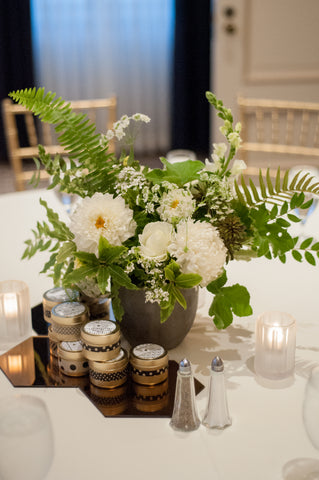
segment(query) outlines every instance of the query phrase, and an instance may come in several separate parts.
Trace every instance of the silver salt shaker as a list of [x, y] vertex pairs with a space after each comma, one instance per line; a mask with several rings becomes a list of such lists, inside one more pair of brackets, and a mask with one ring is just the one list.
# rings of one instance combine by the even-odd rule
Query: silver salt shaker
[[200, 424], [200, 420], [198, 416], [195, 398], [194, 380], [190, 363], [187, 359], [183, 359], [179, 365], [179, 369], [177, 373], [174, 407], [171, 422], [170, 420], [170, 425], [174, 430], [185, 431], [192, 431], [198, 429]]
[[231, 419], [229, 415], [225, 385], [224, 370], [224, 365], [222, 359], [217, 355], [213, 360], [211, 365], [210, 380], [210, 385], [208, 403], [206, 412], [202, 422], [206, 427], [210, 428], [223, 429], [232, 423]]

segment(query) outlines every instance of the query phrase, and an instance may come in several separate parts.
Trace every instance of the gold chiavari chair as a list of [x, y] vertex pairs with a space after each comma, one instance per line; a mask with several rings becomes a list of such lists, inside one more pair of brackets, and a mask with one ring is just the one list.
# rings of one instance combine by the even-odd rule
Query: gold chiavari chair
[[239, 119], [242, 125], [241, 137], [243, 141], [239, 151], [239, 156], [246, 161], [248, 167], [245, 173], [251, 175], [257, 175], [260, 167], [264, 171], [270, 167], [270, 174], [275, 173], [278, 165], [288, 169], [295, 165], [307, 164], [308, 165], [319, 166], [319, 103], [246, 98], [239, 95], [238, 99]]
[[[14, 174], [15, 180], [16, 190], [21, 191], [25, 189], [26, 182], [30, 180], [34, 171], [29, 171], [24, 168], [23, 161], [38, 156], [38, 143], [44, 145], [46, 152], [52, 155], [59, 154], [67, 156], [65, 151], [62, 146], [58, 145], [54, 129], [51, 125], [44, 123], [37, 123], [32, 113], [30, 112], [21, 105], [13, 103], [9, 98], [2, 101], [2, 108], [6, 141], [9, 157]], [[74, 112], [82, 112], [87, 114], [90, 120], [103, 127], [99, 129], [103, 134], [111, 127], [116, 120], [117, 112], [117, 98], [114, 96], [109, 98], [71, 101], [71, 107]], [[29, 147], [21, 146], [17, 121], [18, 116], [23, 118], [28, 139]], [[49, 178], [48, 174], [42, 169], [39, 174], [41, 179]], [[109, 147], [109, 152], [114, 151], [114, 143], [110, 140]]]

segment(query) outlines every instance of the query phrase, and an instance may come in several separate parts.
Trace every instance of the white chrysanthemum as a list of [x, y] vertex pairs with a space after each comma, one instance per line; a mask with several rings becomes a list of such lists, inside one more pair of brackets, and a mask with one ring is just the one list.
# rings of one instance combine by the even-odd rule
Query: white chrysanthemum
[[100, 236], [104, 237], [113, 245], [119, 246], [126, 240], [135, 234], [136, 223], [133, 219], [133, 211], [125, 205], [124, 199], [120, 197], [113, 198], [110, 194], [95, 193], [91, 198], [87, 197], [83, 199], [71, 217], [71, 221], [70, 228], [75, 236], [74, 240], [77, 246], [78, 250], [97, 254]]
[[191, 217], [195, 209], [196, 204], [190, 192], [182, 189], [173, 189], [166, 193], [164, 193], [162, 198], [160, 201], [160, 205], [157, 210], [162, 220], [172, 223]]
[[196, 222], [190, 219], [186, 222], [182, 222], [178, 225], [174, 240], [168, 248], [169, 253], [176, 258], [178, 264], [180, 265], [182, 273], [194, 273], [199, 274], [202, 278], [200, 285], [204, 287], [217, 278], [222, 272], [226, 259], [227, 250], [222, 240], [219, 235], [218, 230], [210, 224], [205, 222]]

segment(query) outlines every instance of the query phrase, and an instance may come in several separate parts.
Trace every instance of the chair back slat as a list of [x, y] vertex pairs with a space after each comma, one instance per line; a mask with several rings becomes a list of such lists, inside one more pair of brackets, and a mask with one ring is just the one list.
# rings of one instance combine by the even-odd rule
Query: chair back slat
[[314, 132], [313, 143], [315, 147], [319, 148], [319, 111], [317, 115], [316, 114], [316, 119]]
[[278, 109], [272, 109], [271, 112], [271, 135], [272, 143], [277, 144], [279, 143], [279, 114]]
[[245, 160], [249, 167], [263, 167], [276, 169], [279, 161], [282, 166], [288, 168], [297, 164], [301, 164], [305, 159], [305, 163], [319, 165], [319, 103], [246, 98], [238, 96], [238, 110], [240, 121], [242, 125], [242, 142], [239, 154]]
[[305, 110], [302, 111], [301, 122], [300, 133], [299, 144], [303, 146], [306, 146], [307, 144], [307, 140], [309, 125], [309, 112]]
[[287, 145], [291, 145], [293, 142], [294, 118], [295, 119], [294, 111], [292, 109], [288, 109], [287, 111], [286, 118], [286, 131], [285, 142]]

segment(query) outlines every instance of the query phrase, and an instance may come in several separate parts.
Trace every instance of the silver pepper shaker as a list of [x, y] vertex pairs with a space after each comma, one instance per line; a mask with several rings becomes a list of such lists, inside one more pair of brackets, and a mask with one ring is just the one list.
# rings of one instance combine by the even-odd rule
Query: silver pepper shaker
[[225, 385], [224, 370], [224, 365], [222, 359], [217, 355], [213, 360], [211, 365], [210, 380], [209, 398], [206, 412], [202, 422], [206, 427], [211, 428], [222, 429], [232, 424], [231, 419], [229, 415]]
[[185, 431], [192, 431], [198, 429], [200, 424], [200, 420], [197, 411], [195, 399], [195, 395], [194, 380], [190, 363], [187, 359], [183, 359], [179, 365], [179, 369], [177, 373], [176, 389], [175, 394], [174, 408], [170, 425], [174, 430]]

